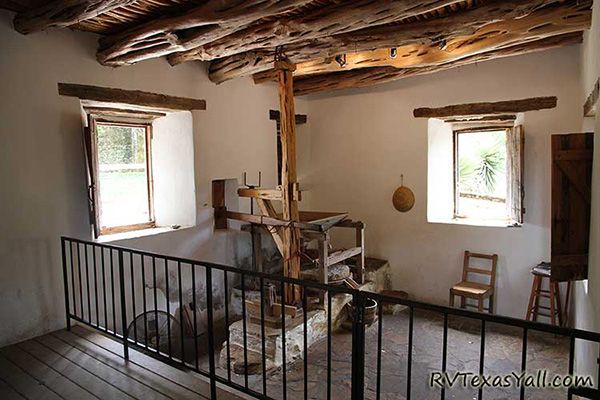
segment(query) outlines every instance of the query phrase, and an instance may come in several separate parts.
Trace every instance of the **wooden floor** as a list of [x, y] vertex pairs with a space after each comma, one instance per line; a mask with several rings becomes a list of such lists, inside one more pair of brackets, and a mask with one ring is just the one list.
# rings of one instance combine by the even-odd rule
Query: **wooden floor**
[[[114, 340], [80, 326], [74, 326], [71, 331], [61, 330], [27, 341], [0, 349], [0, 399], [116, 399], [209, 399], [209, 388], [207, 380], [195, 373], [180, 370], [138, 352], [130, 349], [130, 359], [127, 363], [122, 357], [122, 346]], [[218, 399], [239, 399], [242, 398], [219, 389]]]

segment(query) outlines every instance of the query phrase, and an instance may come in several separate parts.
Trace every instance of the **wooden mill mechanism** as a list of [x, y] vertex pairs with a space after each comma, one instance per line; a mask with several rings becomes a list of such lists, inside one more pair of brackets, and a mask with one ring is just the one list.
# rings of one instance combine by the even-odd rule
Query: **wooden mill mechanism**
[[[280, 106], [281, 146], [282, 150], [281, 175], [281, 185], [273, 189], [256, 187], [240, 188], [237, 193], [241, 197], [250, 198], [256, 201], [260, 214], [252, 214], [229, 211], [225, 208], [224, 191], [224, 183], [213, 185], [213, 206], [215, 210], [215, 228], [227, 228], [227, 220], [231, 219], [249, 223], [256, 227], [266, 228], [272, 237], [283, 259], [283, 273], [285, 277], [301, 279], [301, 250], [304, 244], [316, 240], [318, 257], [314, 261], [318, 269], [318, 282], [328, 283], [328, 267], [352, 258], [350, 265], [353, 275], [341, 282], [357, 288], [363, 282], [364, 260], [364, 226], [363, 222], [348, 220], [348, 213], [340, 212], [319, 212], [299, 211], [299, 203], [301, 197], [296, 168], [296, 135], [293, 78], [294, 65], [281, 57], [277, 57], [274, 68], [277, 72]], [[281, 304], [269, 304], [268, 315], [278, 314], [281, 310], [294, 316], [302, 300], [301, 288], [297, 285], [286, 285], [282, 294]], [[334, 227], [352, 228], [356, 230], [356, 247], [330, 252], [330, 239], [329, 230]], [[279, 201], [282, 205], [282, 214], [277, 213], [272, 201]], [[253, 236], [260, 235], [257, 229], [252, 229]], [[260, 251], [260, 246], [254, 245], [254, 251]]]

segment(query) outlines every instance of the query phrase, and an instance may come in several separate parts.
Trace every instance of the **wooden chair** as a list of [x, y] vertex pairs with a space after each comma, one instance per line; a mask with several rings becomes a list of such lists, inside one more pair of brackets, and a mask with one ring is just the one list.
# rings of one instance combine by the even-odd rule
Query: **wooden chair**
[[[452, 308], [454, 305], [454, 300], [455, 296], [461, 296], [461, 308], [467, 307], [466, 298], [476, 299], [478, 303], [477, 307], [479, 312], [484, 312], [484, 299], [489, 299], [487, 310], [491, 315], [494, 311], [494, 299], [495, 280], [498, 255], [489, 255], [469, 252], [465, 250], [463, 268], [462, 281], [453, 286], [450, 290], [450, 299], [449, 303]], [[491, 261], [491, 269], [485, 269], [472, 267], [470, 263], [471, 258], [485, 259]], [[477, 274], [489, 276], [489, 284], [476, 282], [469, 280], [469, 274]]]

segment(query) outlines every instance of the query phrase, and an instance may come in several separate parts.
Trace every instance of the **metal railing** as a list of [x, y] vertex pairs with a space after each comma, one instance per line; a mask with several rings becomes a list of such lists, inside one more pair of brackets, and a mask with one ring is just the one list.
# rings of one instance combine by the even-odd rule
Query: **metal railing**
[[[441, 372], [447, 372], [449, 315], [480, 321], [480, 346], [479, 375], [484, 373], [486, 343], [486, 324], [498, 324], [522, 330], [521, 371], [526, 372], [529, 333], [535, 331], [569, 338], [568, 375], [574, 372], [575, 341], [582, 340], [600, 344], [600, 334], [501, 316], [435, 305], [337, 286], [293, 279], [216, 264], [72, 238], [62, 236], [61, 241], [67, 329], [71, 329], [71, 319], [96, 329], [122, 342], [124, 358], [129, 358], [129, 346], [134, 347], [159, 360], [192, 370], [208, 378], [211, 398], [217, 400], [217, 384], [224, 385], [259, 399], [288, 399], [286, 324], [290, 323], [282, 306], [280, 314], [280, 354], [281, 393], [268, 392], [266, 325], [265, 307], [261, 306], [254, 322], [260, 325], [260, 378], [254, 385], [249, 382], [248, 326], [246, 282], [252, 281], [260, 297], [260, 305], [264, 304], [265, 285], [273, 285], [282, 293], [291, 286], [300, 286], [303, 292], [301, 309], [302, 315], [302, 398], [309, 399], [308, 364], [308, 314], [315, 306], [309, 303], [309, 291], [318, 292], [326, 301], [326, 399], [332, 399], [332, 334], [334, 329], [331, 309], [333, 296], [344, 294], [351, 297], [351, 400], [365, 399], [365, 306], [370, 299], [377, 302], [376, 368], [374, 398], [380, 400], [382, 380], [383, 318], [384, 305], [400, 305], [408, 307], [408, 334], [406, 369], [406, 384], [403, 393], [406, 399], [417, 398], [413, 393], [412, 383], [413, 379], [415, 314], [418, 309], [443, 316]], [[243, 343], [243, 366], [241, 375], [232, 370], [232, 347], [230, 335], [230, 323], [241, 320]], [[598, 398], [600, 392], [597, 385], [595, 389], [571, 387], [568, 391], [569, 400], [574, 395]], [[218, 337], [223, 339], [222, 367], [216, 364]], [[240, 305], [232, 304], [231, 290], [239, 290]], [[526, 389], [521, 385], [519, 398], [526, 399]], [[482, 386], [477, 393], [478, 400], [485, 397]], [[446, 389], [442, 386], [439, 397], [445, 399]], [[600, 367], [596, 384], [600, 382]], [[241, 307], [241, 316], [235, 309]]]

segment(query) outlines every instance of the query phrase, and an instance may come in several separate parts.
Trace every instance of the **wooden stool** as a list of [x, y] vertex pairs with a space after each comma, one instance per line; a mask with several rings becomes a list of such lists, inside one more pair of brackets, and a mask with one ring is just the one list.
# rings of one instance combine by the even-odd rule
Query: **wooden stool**
[[[559, 327], [563, 325], [562, 317], [559, 282], [551, 279], [551, 267], [549, 263], [542, 263], [532, 269], [531, 272], [534, 276], [526, 317], [527, 321], [537, 321], [538, 315], [544, 316], [550, 318], [551, 324], [556, 326], [557, 318]], [[550, 303], [549, 307], [540, 305], [540, 297], [548, 298]], [[542, 289], [543, 281], [546, 277], [549, 281], [549, 290]], [[549, 314], [540, 312], [540, 309], [549, 311]]]

